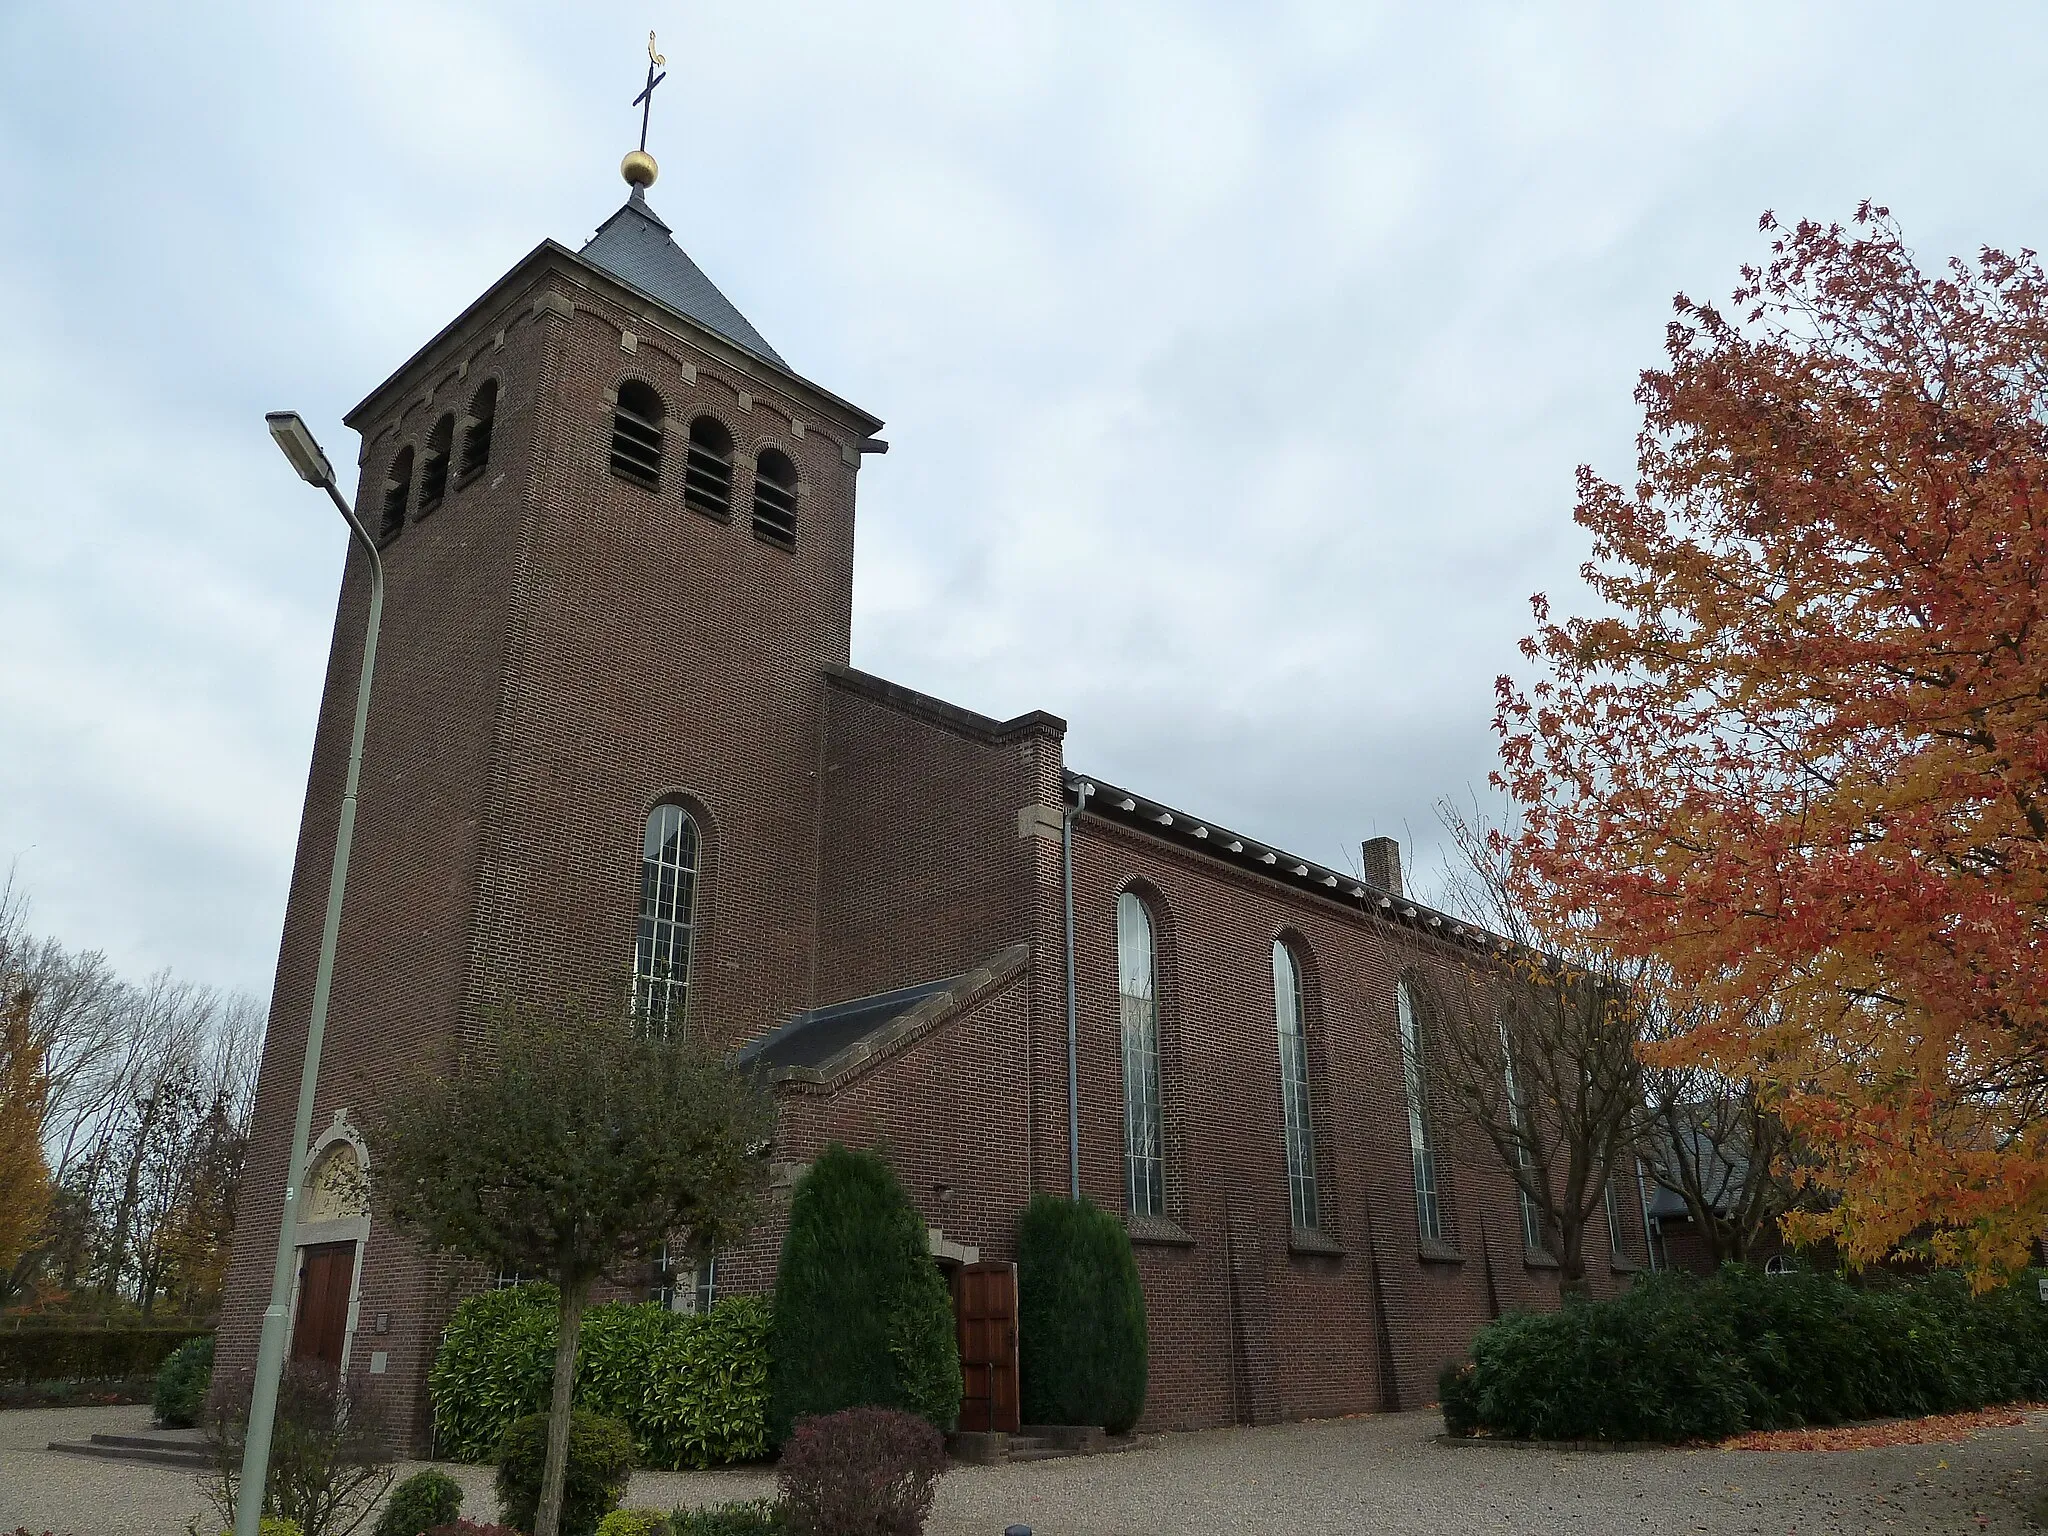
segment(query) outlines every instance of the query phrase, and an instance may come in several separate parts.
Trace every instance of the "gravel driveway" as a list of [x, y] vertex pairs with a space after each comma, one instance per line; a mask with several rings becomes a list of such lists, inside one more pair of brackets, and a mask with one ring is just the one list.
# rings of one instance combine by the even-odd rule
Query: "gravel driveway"
[[[2040, 1474], [2048, 1414], [1956, 1444], [1824, 1453], [1673, 1451], [1594, 1454], [1436, 1445], [1434, 1414], [1408, 1414], [1163, 1436], [1125, 1454], [1003, 1467], [961, 1467], [942, 1483], [931, 1536], [996, 1536], [1011, 1522], [1027, 1523], [1040, 1536], [1145, 1536], [1173, 1532], [1316, 1536], [1496, 1532], [1508, 1536], [1557, 1536], [1565, 1532], [1790, 1533], [2020, 1533], [2034, 1530], [2024, 1510], [2045, 1486]], [[20, 1526], [81, 1536], [182, 1536], [189, 1518], [209, 1514], [189, 1474], [175, 1470], [54, 1455], [41, 1449], [50, 1440], [133, 1430], [147, 1424], [146, 1408], [0, 1411], [0, 1531]], [[757, 1496], [773, 1486], [761, 1472], [637, 1475], [631, 1501], [659, 1507]], [[489, 1510], [487, 1470], [450, 1467], [469, 1490], [472, 1515]]]

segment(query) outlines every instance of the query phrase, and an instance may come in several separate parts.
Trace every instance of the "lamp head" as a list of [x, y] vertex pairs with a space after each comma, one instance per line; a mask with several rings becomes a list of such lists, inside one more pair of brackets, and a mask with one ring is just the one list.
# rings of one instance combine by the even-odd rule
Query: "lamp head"
[[334, 484], [334, 471], [324, 453], [298, 413], [290, 411], [266, 412], [266, 423], [275, 441], [302, 479], [316, 486], [328, 486]]

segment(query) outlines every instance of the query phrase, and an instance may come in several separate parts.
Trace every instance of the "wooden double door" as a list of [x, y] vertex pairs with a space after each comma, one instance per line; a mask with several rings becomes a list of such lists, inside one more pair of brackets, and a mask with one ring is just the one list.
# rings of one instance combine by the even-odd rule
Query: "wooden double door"
[[306, 1246], [299, 1251], [298, 1299], [290, 1352], [293, 1361], [317, 1361], [336, 1374], [341, 1370], [355, 1262], [355, 1242], [342, 1242]]
[[1019, 1420], [1016, 1265], [997, 1261], [962, 1265], [953, 1272], [953, 1292], [964, 1389], [959, 1424], [962, 1431], [1017, 1432]]

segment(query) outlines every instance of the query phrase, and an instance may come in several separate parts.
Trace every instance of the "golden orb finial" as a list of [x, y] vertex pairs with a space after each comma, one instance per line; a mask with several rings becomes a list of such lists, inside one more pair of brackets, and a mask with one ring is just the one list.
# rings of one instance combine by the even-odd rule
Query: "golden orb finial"
[[627, 153], [621, 162], [620, 173], [628, 184], [637, 188], [644, 188], [652, 185], [658, 176], [658, 167], [654, 157], [643, 150], [637, 149]]

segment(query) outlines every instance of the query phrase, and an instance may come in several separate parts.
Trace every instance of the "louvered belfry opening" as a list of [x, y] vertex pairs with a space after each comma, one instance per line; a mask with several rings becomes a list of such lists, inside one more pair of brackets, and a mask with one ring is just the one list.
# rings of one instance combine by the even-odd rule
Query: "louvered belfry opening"
[[414, 450], [408, 445], [399, 452], [393, 460], [383, 486], [380, 534], [387, 538], [396, 536], [403, 529], [410, 497], [414, 463]]
[[691, 423], [686, 465], [684, 500], [687, 506], [720, 520], [729, 519], [731, 511], [733, 441], [730, 432], [715, 418], [701, 415]]
[[753, 516], [755, 533], [759, 538], [792, 548], [796, 540], [798, 495], [796, 469], [789, 456], [771, 447], [762, 450], [757, 459]]
[[466, 479], [480, 471], [488, 464], [492, 443], [498, 386], [494, 379], [480, 386], [470, 403], [460, 471], [461, 478]]
[[658, 488], [661, 456], [662, 425], [665, 413], [661, 398], [643, 381], [629, 380], [620, 385], [615, 413], [610, 462], [613, 473], [651, 490]]
[[454, 416], [446, 413], [437, 423], [429, 437], [421, 473], [419, 513], [424, 515], [436, 509], [445, 497], [448, 482], [454, 430]]

